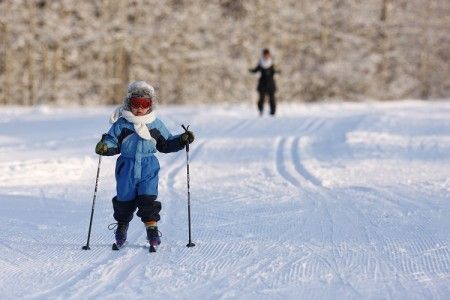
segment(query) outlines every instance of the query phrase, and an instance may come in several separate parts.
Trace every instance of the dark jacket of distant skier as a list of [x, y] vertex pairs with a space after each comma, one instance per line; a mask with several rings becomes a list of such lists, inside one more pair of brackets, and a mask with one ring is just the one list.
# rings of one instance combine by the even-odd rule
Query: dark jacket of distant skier
[[276, 83], [274, 79], [274, 74], [277, 73], [277, 72], [274, 65], [270, 65], [270, 66], [266, 68], [259, 62], [257, 66], [254, 68], [249, 70], [253, 73], [261, 72], [257, 87], [257, 91], [261, 93], [275, 93], [277, 89]]
[[275, 115], [276, 109], [276, 101], [275, 94], [277, 87], [275, 82], [274, 75], [279, 72], [275, 67], [273, 63], [271, 54], [268, 49], [264, 49], [256, 67], [252, 69], [249, 69], [250, 72], [255, 73], [260, 72], [261, 74], [258, 82], [257, 89], [259, 96], [258, 100], [257, 105], [260, 115], [263, 114], [265, 98], [267, 95], [269, 98], [270, 115]]

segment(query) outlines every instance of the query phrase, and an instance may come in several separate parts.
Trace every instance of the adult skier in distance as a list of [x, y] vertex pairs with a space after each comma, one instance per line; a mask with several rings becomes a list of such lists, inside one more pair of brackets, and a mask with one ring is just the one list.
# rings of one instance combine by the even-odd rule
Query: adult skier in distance
[[158, 193], [158, 174], [161, 167], [155, 154], [158, 151], [164, 153], [176, 152], [185, 148], [186, 144], [194, 142], [194, 134], [190, 130], [178, 135], [172, 135], [161, 120], [157, 118], [154, 110], [155, 94], [154, 87], [143, 81], [136, 81], [128, 85], [127, 92], [122, 106], [118, 107], [110, 118], [111, 128], [96, 145], [95, 152], [100, 155], [109, 156], [120, 154], [116, 162], [115, 174], [117, 195], [112, 200], [114, 212], [113, 216], [116, 221], [115, 240], [112, 249], [117, 250], [125, 244], [127, 237], [127, 230], [137, 208], [137, 215], [145, 225], [147, 239], [150, 245], [150, 252], [155, 252], [161, 241], [157, 223], [160, 219], [161, 202], [157, 201]]
[[258, 82], [257, 89], [259, 96], [258, 100], [257, 105], [260, 115], [263, 115], [265, 95], [269, 96], [270, 115], [275, 115], [276, 109], [276, 102], [275, 93], [277, 90], [277, 88], [274, 77], [275, 73], [281, 73], [274, 67], [272, 56], [270, 50], [266, 48], [267, 49], [263, 49], [261, 57], [258, 62], [257, 67], [248, 70], [252, 73], [260, 72], [261, 74]]

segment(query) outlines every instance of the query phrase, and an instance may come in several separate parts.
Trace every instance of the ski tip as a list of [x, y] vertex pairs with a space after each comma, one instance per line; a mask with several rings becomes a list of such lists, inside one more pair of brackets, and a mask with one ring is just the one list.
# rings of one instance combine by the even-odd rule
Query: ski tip
[[125, 241], [122, 245], [118, 245], [115, 241], [112, 245], [112, 250], [119, 250], [125, 247], [128, 243], [128, 241]]

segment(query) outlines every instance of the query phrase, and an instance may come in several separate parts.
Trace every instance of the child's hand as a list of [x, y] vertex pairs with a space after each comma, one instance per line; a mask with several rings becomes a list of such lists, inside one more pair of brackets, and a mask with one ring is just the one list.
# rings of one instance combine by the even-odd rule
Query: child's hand
[[96, 153], [100, 155], [104, 155], [107, 154], [108, 150], [108, 148], [106, 144], [102, 141], [101, 141], [97, 143], [95, 150]]
[[185, 145], [189, 143], [189, 144], [193, 142], [195, 138], [193, 132], [191, 131], [186, 131], [185, 133], [181, 134], [180, 138], [180, 142]]

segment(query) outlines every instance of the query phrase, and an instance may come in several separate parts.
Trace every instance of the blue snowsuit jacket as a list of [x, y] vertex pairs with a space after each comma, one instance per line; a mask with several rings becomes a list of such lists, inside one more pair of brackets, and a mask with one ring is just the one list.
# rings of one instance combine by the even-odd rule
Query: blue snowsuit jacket
[[154, 154], [157, 151], [164, 153], [177, 152], [186, 146], [180, 142], [180, 135], [173, 136], [169, 131], [161, 120], [157, 118], [151, 123], [147, 124], [150, 134], [154, 141], [141, 138], [135, 131], [133, 123], [131, 123], [121, 116], [112, 126], [102, 140], [108, 145], [108, 156], [121, 153], [117, 160], [115, 173], [117, 185], [117, 201], [130, 201], [141, 195], [158, 195], [158, 176], [160, 167], [159, 162]]

